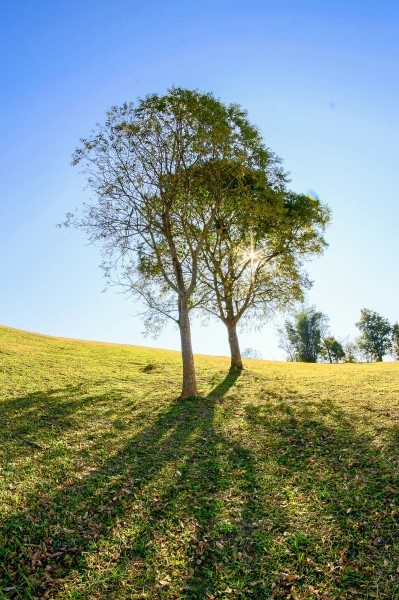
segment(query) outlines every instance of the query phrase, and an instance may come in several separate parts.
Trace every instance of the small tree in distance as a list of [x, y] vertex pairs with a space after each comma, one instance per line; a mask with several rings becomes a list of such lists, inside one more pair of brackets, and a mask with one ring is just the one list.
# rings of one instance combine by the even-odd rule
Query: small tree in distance
[[358, 362], [358, 358], [357, 354], [358, 352], [358, 348], [357, 343], [347, 338], [345, 342], [344, 343], [343, 348], [345, 355], [345, 362], [348, 363], [354, 363]]
[[345, 359], [345, 351], [341, 343], [332, 336], [323, 337], [321, 351], [321, 355], [323, 359], [331, 363], [337, 363]]
[[356, 325], [359, 329], [361, 333], [358, 343], [359, 348], [368, 361], [382, 362], [384, 356], [390, 352], [392, 340], [392, 329], [388, 320], [380, 315], [375, 311], [368, 309], [362, 309], [360, 320]]
[[399, 361], [399, 325], [397, 322], [392, 326], [391, 341], [391, 350], [392, 356], [394, 360]]
[[315, 363], [320, 355], [322, 344], [322, 331], [326, 323], [326, 317], [323, 313], [316, 311], [315, 307], [309, 307], [302, 310], [295, 314], [293, 321], [285, 320], [284, 328], [280, 331], [281, 341], [281, 346], [287, 353], [287, 357], [289, 361]]
[[242, 353], [242, 358], [261, 360], [263, 359], [263, 356], [261, 352], [253, 348], [249, 347], [246, 347]]

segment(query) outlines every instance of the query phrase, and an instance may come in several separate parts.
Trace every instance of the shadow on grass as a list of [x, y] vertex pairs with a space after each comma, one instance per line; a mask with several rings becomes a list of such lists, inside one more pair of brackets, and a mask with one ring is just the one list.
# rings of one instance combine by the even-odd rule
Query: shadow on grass
[[[319, 515], [308, 515], [308, 527], [303, 547], [297, 551], [298, 557], [321, 541], [330, 547], [330, 577], [343, 598], [361, 597], [370, 598], [399, 598], [398, 558], [399, 544], [399, 489], [398, 430], [390, 428], [380, 428], [386, 435], [382, 440], [359, 427], [359, 422], [370, 425], [367, 418], [352, 418], [331, 400], [315, 403], [297, 397], [292, 404], [272, 393], [270, 402], [265, 401], [262, 405], [247, 405], [245, 413], [251, 429], [265, 440], [265, 445], [274, 452], [281, 476], [281, 487], [286, 504], [297, 511], [300, 504], [304, 503], [304, 511], [309, 510], [311, 503]], [[318, 559], [311, 555], [310, 567]]]
[[[89, 553], [98, 551], [98, 543], [109, 536], [116, 524], [127, 518], [131, 521], [131, 532], [127, 546], [117, 552], [122, 555], [115, 567], [120, 570], [122, 563], [143, 556], [144, 540], [151, 536], [156, 522], [162, 520], [164, 505], [181, 501], [186, 515], [192, 514], [197, 520], [193, 530], [196, 539], [210, 530], [216, 510], [215, 497], [219, 484], [219, 468], [217, 458], [217, 447], [221, 442], [213, 428], [214, 406], [234, 384], [240, 373], [230, 373], [205, 399], [177, 401], [150, 426], [141, 431], [119, 452], [110, 457], [99, 467], [80, 479], [76, 477], [62, 482], [52, 494], [36, 495], [29, 499], [25, 508], [9, 517], [3, 525], [3, 539], [8, 541], [0, 551], [3, 578], [2, 587], [10, 598], [32, 598], [38, 594], [53, 594], [69, 577], [81, 579], [83, 588]], [[63, 403], [56, 412], [55, 405], [46, 407], [47, 417], [54, 407], [60, 427], [69, 425], [68, 416], [79, 406], [95, 403], [103, 396]], [[172, 484], [167, 484], [164, 489], [151, 491], [151, 484], [171, 465], [179, 465], [180, 470]], [[114, 572], [109, 585], [102, 580], [101, 587], [105, 597], [120, 597]], [[14, 400], [8, 409], [31, 411], [32, 394], [29, 398]], [[60, 393], [66, 395], [80, 391], [76, 388], [34, 395], [36, 399], [56, 399]], [[154, 573], [146, 569], [144, 586], [162, 589]], [[136, 522], [132, 511], [138, 502], [142, 518]], [[238, 463], [242, 460], [239, 448], [234, 448]], [[37, 414], [37, 407], [34, 424], [40, 424]], [[202, 538], [198, 540], [199, 548], [203, 548]], [[196, 551], [193, 547], [191, 555], [196, 556]], [[197, 564], [193, 573], [196, 579]]]
[[[120, 396], [121, 392], [109, 392], [101, 394], [92, 394], [93, 388], [100, 387], [102, 382], [98, 381], [60, 388], [34, 392], [25, 396], [1, 401], [1, 407], [0, 426], [3, 434], [7, 435], [9, 439], [17, 441], [20, 436], [32, 435], [33, 441], [40, 441], [40, 430], [45, 430], [47, 435], [51, 430], [56, 437], [58, 432], [64, 431], [77, 425], [76, 414], [82, 411], [90, 412], [94, 408], [102, 404], [112, 405]], [[91, 393], [86, 393], [89, 388]]]
[[[8, 598], [182, 598], [195, 599], [225, 597], [260, 598], [307, 598], [397, 598], [398, 510], [397, 502], [398, 466], [394, 459], [394, 437], [380, 449], [371, 437], [360, 433], [345, 413], [332, 402], [314, 404], [298, 397], [283, 398], [275, 392], [265, 395], [261, 405], [251, 404], [238, 408], [227, 396], [241, 373], [231, 373], [203, 399], [177, 401], [95, 469], [81, 476], [63, 480], [51, 494], [32, 495], [25, 508], [12, 514], [3, 525], [4, 544], [0, 556], [3, 594]], [[222, 419], [231, 411], [244, 411], [237, 431], [229, 431]], [[80, 402], [78, 398], [60, 410], [66, 420]], [[96, 397], [83, 398], [81, 407], [95, 405]]]

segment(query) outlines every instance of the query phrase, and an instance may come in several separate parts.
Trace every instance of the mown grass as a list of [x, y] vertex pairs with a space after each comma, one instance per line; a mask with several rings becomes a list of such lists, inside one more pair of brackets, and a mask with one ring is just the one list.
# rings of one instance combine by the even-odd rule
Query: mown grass
[[196, 356], [201, 400], [177, 400], [181, 375], [180, 354], [158, 350], [57, 339], [0, 327], [0, 430], [1, 438], [0, 519], [0, 598], [113, 599], [195, 599], [238, 598], [270, 599], [399, 598], [399, 364], [390, 363], [367, 365], [311, 365], [248, 361], [241, 375], [228, 373], [228, 359]]

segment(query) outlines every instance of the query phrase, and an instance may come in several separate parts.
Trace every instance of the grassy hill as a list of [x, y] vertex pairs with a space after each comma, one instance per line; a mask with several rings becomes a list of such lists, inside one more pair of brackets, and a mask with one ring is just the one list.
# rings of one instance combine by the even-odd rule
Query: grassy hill
[[202, 356], [195, 357], [202, 400], [179, 401], [181, 370], [179, 353], [137, 347], [85, 342], [42, 336], [0, 327], [0, 598], [115, 599], [185, 598], [192, 599], [241, 598], [268, 599], [399, 598], [399, 364], [315, 365], [246, 361], [242, 375], [228, 375], [228, 359]]

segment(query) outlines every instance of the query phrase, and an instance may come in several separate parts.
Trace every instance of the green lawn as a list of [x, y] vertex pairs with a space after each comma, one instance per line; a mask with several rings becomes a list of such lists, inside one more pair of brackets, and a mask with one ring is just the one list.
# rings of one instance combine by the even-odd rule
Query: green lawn
[[399, 363], [363, 365], [314, 365], [248, 361], [242, 375], [228, 374], [228, 359], [198, 356], [196, 362], [202, 399], [179, 401], [181, 366], [178, 352], [51, 338], [0, 327], [0, 598], [115, 599], [211, 599], [217, 598], [292, 599], [399, 598]]

